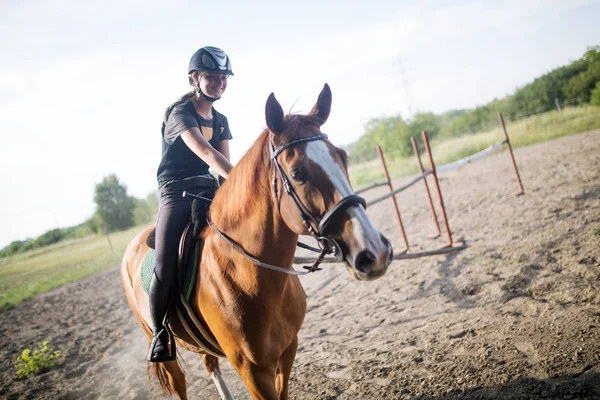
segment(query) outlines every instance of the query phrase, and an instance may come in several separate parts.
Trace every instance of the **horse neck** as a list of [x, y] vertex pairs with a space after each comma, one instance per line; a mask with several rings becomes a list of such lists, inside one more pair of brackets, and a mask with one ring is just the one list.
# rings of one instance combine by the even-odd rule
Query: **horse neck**
[[290, 230], [280, 217], [275, 207], [271, 185], [272, 171], [273, 166], [270, 160], [268, 147], [268, 131], [264, 131], [250, 150], [232, 170], [228, 179], [218, 191], [212, 204], [210, 210], [211, 219], [219, 229], [240, 244], [243, 249], [263, 262], [284, 267], [291, 267], [297, 241], [298, 235]]

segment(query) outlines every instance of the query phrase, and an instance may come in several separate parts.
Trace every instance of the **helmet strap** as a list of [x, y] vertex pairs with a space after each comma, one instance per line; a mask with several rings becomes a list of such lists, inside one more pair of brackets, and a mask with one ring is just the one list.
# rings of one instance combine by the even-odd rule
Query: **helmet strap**
[[218, 98], [214, 98], [207, 95], [201, 90], [200, 84], [200, 80], [198, 78], [197, 88], [196, 86], [197, 93], [198, 93], [206, 100], [210, 102], [214, 102], [220, 99], [220, 97]]

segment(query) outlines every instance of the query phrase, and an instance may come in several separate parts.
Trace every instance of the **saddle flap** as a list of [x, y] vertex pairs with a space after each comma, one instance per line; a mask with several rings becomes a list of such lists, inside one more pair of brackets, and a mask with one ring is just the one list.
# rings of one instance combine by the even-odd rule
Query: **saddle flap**
[[156, 228], [153, 228], [147, 237], [146, 242], [147, 246], [151, 248], [151, 249], [155, 249], [155, 240]]

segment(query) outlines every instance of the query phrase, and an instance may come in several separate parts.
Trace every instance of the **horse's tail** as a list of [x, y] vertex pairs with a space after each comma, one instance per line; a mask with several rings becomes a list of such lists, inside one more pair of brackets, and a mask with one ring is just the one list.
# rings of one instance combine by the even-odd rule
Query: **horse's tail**
[[[148, 362], [147, 370], [148, 376], [149, 381], [151, 381], [153, 376], [157, 379], [159, 383], [164, 394], [169, 395], [177, 394], [174, 381], [168, 373], [166, 368], [163, 363]], [[175, 361], [177, 363], [177, 367], [183, 374], [183, 369], [178, 357]]]

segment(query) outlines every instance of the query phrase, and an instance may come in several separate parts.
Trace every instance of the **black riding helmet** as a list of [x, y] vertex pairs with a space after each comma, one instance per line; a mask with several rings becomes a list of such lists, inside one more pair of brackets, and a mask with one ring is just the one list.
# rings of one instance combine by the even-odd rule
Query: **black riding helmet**
[[232, 71], [230, 59], [224, 51], [216, 47], [206, 46], [196, 51], [191, 58], [188, 70], [188, 74], [190, 74], [194, 71], [204, 71], [212, 73], [217, 73], [221, 74], [234, 75]]
[[[220, 74], [233, 75], [230, 59], [224, 51], [218, 48], [210, 46], [206, 46], [196, 51], [190, 60], [188, 71], [188, 79], [191, 85], [193, 81], [191, 74], [195, 71], [201, 71]], [[214, 98], [209, 96], [202, 92], [202, 91], [198, 80], [198, 85], [195, 87], [197, 92], [205, 99], [211, 102], [219, 100], [221, 98]]]

